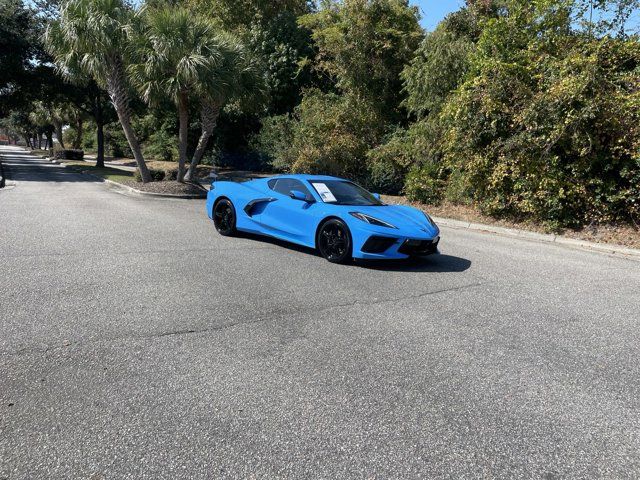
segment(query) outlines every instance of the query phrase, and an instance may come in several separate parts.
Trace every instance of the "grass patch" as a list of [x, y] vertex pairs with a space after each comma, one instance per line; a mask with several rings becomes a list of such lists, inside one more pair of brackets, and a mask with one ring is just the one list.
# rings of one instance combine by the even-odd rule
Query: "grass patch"
[[80, 172], [84, 171], [108, 180], [124, 183], [131, 183], [133, 180], [133, 172], [123, 170], [109, 167], [98, 168], [93, 164], [83, 161], [64, 161], [65, 167]]

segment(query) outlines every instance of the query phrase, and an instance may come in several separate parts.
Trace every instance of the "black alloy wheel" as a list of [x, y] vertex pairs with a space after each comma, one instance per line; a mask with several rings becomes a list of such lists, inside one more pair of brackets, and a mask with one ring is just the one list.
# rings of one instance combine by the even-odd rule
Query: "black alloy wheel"
[[236, 232], [236, 218], [235, 209], [231, 201], [224, 199], [220, 199], [214, 207], [213, 216], [214, 224], [217, 231], [224, 236], [233, 236]]
[[338, 219], [331, 219], [324, 223], [321, 227], [318, 233], [317, 243], [318, 249], [323, 257], [330, 262], [335, 263], [345, 263], [352, 260], [352, 246], [351, 237], [347, 225], [342, 221]]

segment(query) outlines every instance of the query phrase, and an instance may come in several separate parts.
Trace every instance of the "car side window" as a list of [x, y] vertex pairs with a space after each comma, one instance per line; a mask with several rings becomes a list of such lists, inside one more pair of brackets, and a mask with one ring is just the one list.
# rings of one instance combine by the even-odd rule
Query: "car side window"
[[305, 194], [308, 198], [313, 198], [311, 194], [301, 181], [296, 179], [282, 178], [280, 179], [275, 179], [268, 182], [269, 187], [273, 190], [284, 195], [289, 196], [292, 190], [296, 190], [301, 192]]

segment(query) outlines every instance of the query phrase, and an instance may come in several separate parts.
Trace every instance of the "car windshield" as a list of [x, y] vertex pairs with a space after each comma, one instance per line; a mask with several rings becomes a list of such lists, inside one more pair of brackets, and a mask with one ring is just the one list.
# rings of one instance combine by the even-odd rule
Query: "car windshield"
[[325, 180], [323, 181], [310, 181], [311, 184], [325, 203], [330, 203], [340, 205], [367, 206], [378, 206], [385, 205], [372, 194], [363, 188], [351, 182], [338, 180]]

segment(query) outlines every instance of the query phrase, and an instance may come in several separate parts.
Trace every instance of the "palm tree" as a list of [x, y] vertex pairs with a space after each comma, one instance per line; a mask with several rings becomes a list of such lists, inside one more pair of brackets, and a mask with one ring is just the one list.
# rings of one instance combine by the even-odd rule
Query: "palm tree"
[[135, 15], [130, 6], [123, 0], [68, 0], [61, 7], [59, 19], [51, 23], [45, 34], [45, 44], [53, 56], [60, 71], [65, 75], [73, 76], [73, 72], [80, 71], [92, 78], [107, 91], [114, 107], [136, 161], [143, 182], [151, 182], [151, 177], [143, 157], [139, 143], [131, 124], [131, 111], [129, 89], [126, 69], [131, 33], [134, 29]]
[[264, 93], [264, 80], [254, 58], [247, 51], [244, 45], [234, 38], [227, 36], [222, 53], [221, 60], [209, 74], [207, 78], [207, 82], [202, 85], [203, 94], [200, 99], [201, 115], [201, 134], [185, 178], [189, 180], [194, 179], [196, 168], [203, 156], [209, 140], [213, 133], [221, 110], [229, 101], [258, 104]]
[[219, 33], [211, 21], [184, 8], [160, 8], [147, 10], [144, 15], [145, 27], [137, 39], [137, 61], [130, 66], [130, 74], [145, 100], [150, 103], [169, 97], [175, 102], [178, 111], [179, 125], [179, 160], [177, 181], [185, 180], [185, 168], [187, 161], [187, 140], [190, 104], [194, 99], [201, 104], [201, 112], [203, 133], [197, 147], [188, 173], [186, 179], [190, 178], [205, 149], [214, 127], [221, 107], [232, 92], [238, 91], [240, 85], [246, 85], [244, 70], [249, 71], [246, 67], [240, 68], [240, 60], [247, 64], [239, 44], [226, 35]]
[[130, 66], [130, 75], [145, 101], [152, 105], [166, 98], [172, 99], [177, 107], [179, 123], [178, 151], [179, 155], [177, 180], [183, 182], [187, 156], [189, 117], [189, 108], [191, 99], [198, 94], [200, 87], [215, 64], [220, 61], [220, 45], [214, 33], [214, 27], [209, 21], [183, 8], [161, 8], [148, 8], [143, 15], [144, 26], [136, 38], [136, 62]]

